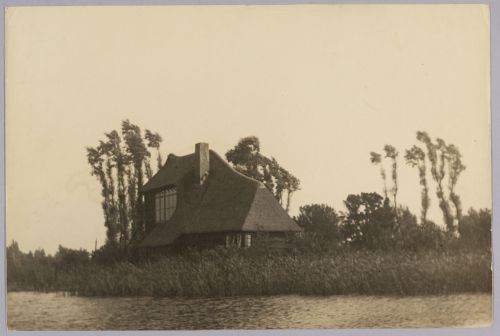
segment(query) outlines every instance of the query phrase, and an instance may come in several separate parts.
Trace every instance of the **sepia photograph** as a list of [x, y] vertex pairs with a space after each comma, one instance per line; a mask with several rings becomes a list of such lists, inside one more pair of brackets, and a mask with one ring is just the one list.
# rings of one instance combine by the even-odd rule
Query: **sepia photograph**
[[491, 328], [493, 320], [491, 99], [490, 88], [490, 7], [486, 4], [294, 4], [280, 5], [49, 6], [5, 7], [5, 263], [7, 328], [11, 331], [352, 329], [383, 328]]

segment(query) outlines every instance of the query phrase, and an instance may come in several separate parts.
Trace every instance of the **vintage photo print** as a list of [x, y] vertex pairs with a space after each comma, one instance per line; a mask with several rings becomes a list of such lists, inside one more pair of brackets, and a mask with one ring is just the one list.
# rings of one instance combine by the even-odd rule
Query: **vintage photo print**
[[181, 330], [254, 329], [459, 328], [491, 327], [492, 315], [490, 52], [489, 6], [481, 4], [419, 5], [306, 4], [300, 5], [56, 6], [6, 7], [5, 14], [6, 268], [8, 330]]

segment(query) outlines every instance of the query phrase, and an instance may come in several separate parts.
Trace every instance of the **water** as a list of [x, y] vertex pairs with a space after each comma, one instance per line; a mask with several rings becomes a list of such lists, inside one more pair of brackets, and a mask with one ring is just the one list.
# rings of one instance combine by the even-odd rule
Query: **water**
[[287, 296], [212, 298], [199, 299], [142, 297], [138, 298], [88, 298], [69, 296], [59, 293], [8, 292], [8, 325], [10, 330], [103, 330], [208, 329], [252, 329], [275, 328], [340, 328], [427, 327], [462, 327], [489, 326], [492, 318], [492, 299], [490, 294], [467, 294], [440, 296], [414, 297], [331, 296], [327, 297], [285, 295]]

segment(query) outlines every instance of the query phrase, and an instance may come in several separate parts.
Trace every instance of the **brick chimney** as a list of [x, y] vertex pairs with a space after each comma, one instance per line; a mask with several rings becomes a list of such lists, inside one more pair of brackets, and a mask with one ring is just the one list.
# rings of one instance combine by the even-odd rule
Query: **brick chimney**
[[202, 185], [208, 176], [209, 172], [209, 147], [207, 143], [197, 143], [195, 146], [195, 181], [198, 185]]

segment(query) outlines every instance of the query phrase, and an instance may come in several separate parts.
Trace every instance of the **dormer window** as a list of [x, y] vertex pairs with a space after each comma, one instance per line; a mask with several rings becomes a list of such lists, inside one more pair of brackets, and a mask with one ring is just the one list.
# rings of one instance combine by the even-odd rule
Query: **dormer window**
[[175, 187], [171, 187], [163, 190], [155, 194], [155, 222], [160, 223], [168, 221], [172, 216], [176, 208], [177, 199], [177, 195]]

